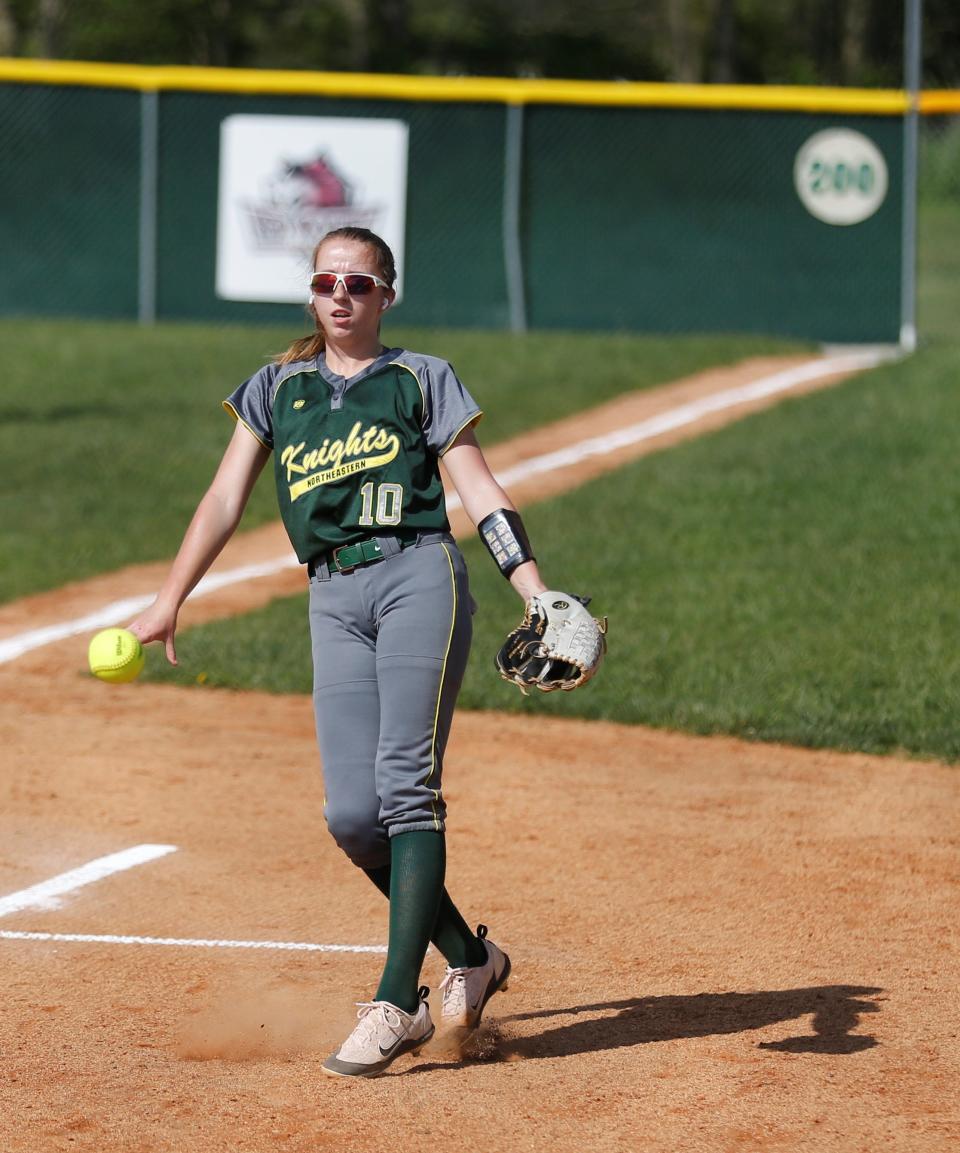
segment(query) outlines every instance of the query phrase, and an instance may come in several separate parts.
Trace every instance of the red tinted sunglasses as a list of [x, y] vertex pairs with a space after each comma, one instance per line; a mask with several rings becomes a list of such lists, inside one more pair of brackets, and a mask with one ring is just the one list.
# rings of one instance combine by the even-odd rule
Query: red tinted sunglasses
[[385, 281], [373, 274], [357, 272], [349, 272], [342, 274], [331, 272], [318, 272], [312, 277], [310, 286], [313, 293], [322, 296], [331, 296], [336, 291], [338, 284], [342, 284], [348, 294], [352, 297], [369, 295], [377, 286], [387, 289], [389, 288]]

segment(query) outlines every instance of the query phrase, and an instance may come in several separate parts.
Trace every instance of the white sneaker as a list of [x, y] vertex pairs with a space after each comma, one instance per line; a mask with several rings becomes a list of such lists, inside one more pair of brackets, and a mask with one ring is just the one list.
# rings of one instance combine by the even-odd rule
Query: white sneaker
[[486, 925], [478, 925], [477, 936], [484, 942], [487, 952], [487, 961], [481, 966], [462, 968], [448, 968], [439, 988], [443, 991], [442, 1006], [442, 1018], [444, 1023], [458, 1028], [475, 1029], [479, 1023], [484, 1007], [491, 996], [499, 990], [507, 988], [507, 982], [511, 969], [510, 958], [492, 942], [486, 939], [487, 929]]
[[417, 1053], [431, 1038], [435, 1031], [425, 999], [429, 991], [424, 985], [419, 991], [420, 1001], [416, 1013], [410, 1014], [385, 1001], [359, 1003], [358, 1023], [344, 1044], [322, 1064], [322, 1071], [328, 1075], [348, 1077], [373, 1077], [379, 1075], [399, 1056], [408, 1052]]

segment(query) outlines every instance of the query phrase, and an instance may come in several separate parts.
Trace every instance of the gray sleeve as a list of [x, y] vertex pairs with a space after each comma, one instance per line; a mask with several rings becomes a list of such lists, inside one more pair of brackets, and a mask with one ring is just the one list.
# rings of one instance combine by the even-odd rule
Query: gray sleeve
[[463, 429], [477, 422], [482, 416], [482, 410], [459, 379], [450, 363], [431, 357], [424, 357], [421, 370], [425, 405], [423, 428], [427, 446], [438, 456], [442, 456]]
[[241, 423], [267, 448], [273, 449], [273, 406], [274, 388], [277, 366], [270, 363], [242, 384], [228, 397], [222, 403], [225, 410]]

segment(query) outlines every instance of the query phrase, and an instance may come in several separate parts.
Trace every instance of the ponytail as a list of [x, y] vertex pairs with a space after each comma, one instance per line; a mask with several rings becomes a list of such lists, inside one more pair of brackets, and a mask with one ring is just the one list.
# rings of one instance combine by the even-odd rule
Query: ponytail
[[295, 340], [291, 344], [284, 352], [274, 357], [274, 363], [282, 365], [301, 360], [313, 360], [325, 350], [325, 339], [322, 330], [318, 328], [315, 332]]

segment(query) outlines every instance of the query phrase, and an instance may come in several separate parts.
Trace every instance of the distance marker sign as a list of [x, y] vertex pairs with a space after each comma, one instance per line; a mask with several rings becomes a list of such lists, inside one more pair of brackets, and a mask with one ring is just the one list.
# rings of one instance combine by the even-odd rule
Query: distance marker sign
[[866, 135], [849, 129], [828, 129], [811, 136], [798, 151], [794, 165], [794, 182], [800, 200], [812, 215], [825, 223], [844, 226], [857, 224], [871, 217], [883, 204], [888, 188], [888, 172], [886, 162], [879, 148]]

